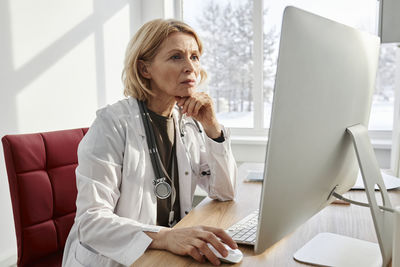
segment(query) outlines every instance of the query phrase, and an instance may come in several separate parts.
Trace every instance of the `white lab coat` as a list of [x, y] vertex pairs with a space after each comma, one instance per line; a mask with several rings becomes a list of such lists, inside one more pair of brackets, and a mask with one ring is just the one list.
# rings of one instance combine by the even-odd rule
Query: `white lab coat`
[[[153, 240], [144, 231], [158, 232], [160, 227], [156, 226], [157, 200], [153, 190], [153, 181], [154, 175], [146, 140], [145, 132], [136, 99], [128, 98], [99, 110], [95, 121], [81, 142], [78, 149], [78, 158], [79, 164], [76, 170], [76, 178], [78, 193], [76, 202], [77, 210], [74, 224], [70, 232], [64, 249], [63, 266], [109, 266], [130, 265], [143, 254]], [[223, 128], [225, 139], [224, 143], [217, 143], [190, 125], [185, 126], [186, 134], [184, 138], [180, 138], [178, 125], [179, 113], [176, 108], [173, 113], [177, 133], [176, 150], [178, 161], [180, 202], [182, 219], [191, 209], [194, 192], [197, 184], [207, 192], [211, 198], [221, 200], [231, 200], [235, 197], [237, 169], [231, 150], [229, 132]], [[210, 175], [201, 175], [209, 170]]]

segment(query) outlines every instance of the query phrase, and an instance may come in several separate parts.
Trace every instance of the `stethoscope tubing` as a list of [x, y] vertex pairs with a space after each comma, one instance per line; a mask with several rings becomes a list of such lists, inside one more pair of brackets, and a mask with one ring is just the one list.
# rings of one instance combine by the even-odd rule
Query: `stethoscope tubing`
[[[169, 176], [162, 163], [160, 155], [157, 146], [154, 131], [150, 122], [150, 117], [149, 112], [145, 103], [141, 101], [137, 100], [139, 107], [140, 113], [146, 134], [146, 137], [149, 150], [150, 157], [154, 172], [155, 176], [153, 180], [154, 192], [157, 198], [161, 199], [165, 199], [171, 196], [171, 210], [169, 216], [169, 220], [168, 225], [173, 226], [174, 213], [173, 208], [175, 202], [176, 196], [176, 191], [174, 185], [175, 161], [173, 159], [172, 166], [172, 180]], [[197, 121], [193, 119], [193, 122], [183, 122], [187, 115], [181, 114], [179, 118], [178, 125], [181, 140], [185, 148], [185, 151], [189, 161], [192, 171], [195, 172], [194, 167], [193, 167], [190, 154], [186, 147], [185, 140], [186, 131], [185, 130], [187, 124], [194, 128], [198, 130], [201, 135], [202, 131]], [[158, 185], [162, 185], [163, 183], [167, 188], [168, 194], [161, 196], [157, 189]], [[165, 181], [167, 178], [171, 183], [170, 187]]]
[[148, 143], [150, 156], [154, 172], [156, 177], [153, 181], [154, 187], [161, 181], [161, 184], [164, 179], [168, 179], [171, 183], [170, 188], [171, 191], [165, 196], [161, 196], [155, 191], [156, 196], [161, 199], [167, 198], [171, 195], [171, 208], [172, 210], [176, 199], [176, 191], [174, 187], [174, 181], [175, 161], [172, 162], [172, 180], [169, 176], [162, 163], [155, 139], [155, 135], [152, 127], [150, 123], [150, 118], [148, 110], [144, 102], [138, 101], [140, 111], [144, 126], [145, 127], [146, 137]]

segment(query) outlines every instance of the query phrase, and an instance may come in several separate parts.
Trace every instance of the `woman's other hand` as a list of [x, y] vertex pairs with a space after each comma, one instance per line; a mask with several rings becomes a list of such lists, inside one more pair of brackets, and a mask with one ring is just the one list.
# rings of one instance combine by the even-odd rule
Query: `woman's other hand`
[[188, 255], [200, 262], [204, 262], [205, 256], [213, 265], [219, 265], [220, 261], [210, 249], [206, 243], [210, 243], [224, 258], [229, 253], [222, 243], [223, 242], [230, 246], [233, 249], [238, 249], [237, 244], [233, 240], [223, 229], [205, 226], [197, 226], [195, 227], [191, 227], [174, 229], [166, 228], [161, 229], [158, 233], [146, 232], [153, 240], [149, 248], [160, 249], [164, 249], [179, 255]]
[[213, 102], [210, 96], [203, 92], [194, 92], [191, 96], [187, 97], [177, 97], [175, 98], [177, 102], [178, 106], [182, 108], [182, 113], [192, 117], [201, 123], [208, 137], [215, 139], [221, 136], [221, 128], [216, 118]]

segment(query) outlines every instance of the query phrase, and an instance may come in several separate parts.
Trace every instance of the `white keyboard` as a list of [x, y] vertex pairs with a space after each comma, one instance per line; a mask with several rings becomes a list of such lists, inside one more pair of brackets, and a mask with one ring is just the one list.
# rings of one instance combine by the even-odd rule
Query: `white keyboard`
[[227, 229], [228, 234], [231, 236], [233, 240], [239, 244], [241, 244], [254, 245], [256, 240], [257, 229], [259, 210], [256, 210], [238, 222]]

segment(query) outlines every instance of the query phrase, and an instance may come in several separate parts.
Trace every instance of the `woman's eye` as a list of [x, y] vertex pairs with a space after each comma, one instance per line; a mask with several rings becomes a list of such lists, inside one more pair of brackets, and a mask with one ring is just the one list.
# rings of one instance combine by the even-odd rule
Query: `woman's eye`
[[192, 55], [192, 60], [194, 60], [198, 61], [199, 59], [200, 58], [196, 55]]
[[174, 55], [170, 58], [176, 60], [182, 58], [178, 55]]

